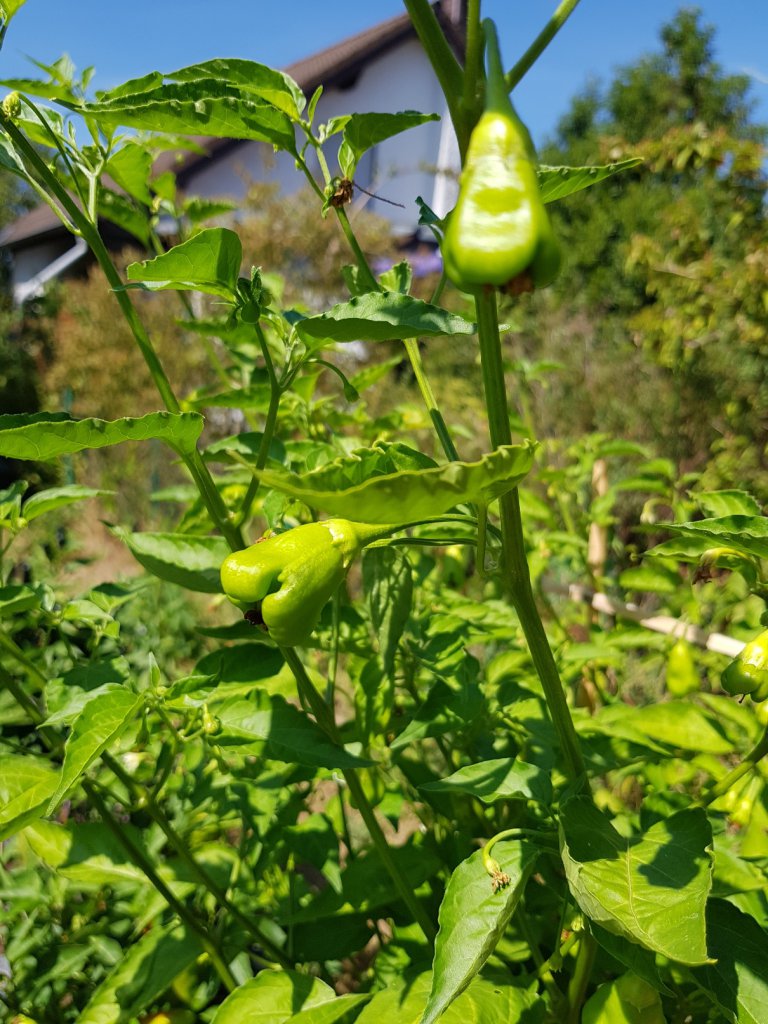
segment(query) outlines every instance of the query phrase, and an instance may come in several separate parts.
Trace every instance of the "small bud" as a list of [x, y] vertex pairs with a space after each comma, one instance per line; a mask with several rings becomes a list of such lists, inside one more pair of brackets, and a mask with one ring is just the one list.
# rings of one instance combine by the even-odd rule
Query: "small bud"
[[8, 94], [3, 100], [1, 105], [3, 118], [7, 120], [14, 121], [21, 115], [21, 99], [18, 93], [14, 91]]

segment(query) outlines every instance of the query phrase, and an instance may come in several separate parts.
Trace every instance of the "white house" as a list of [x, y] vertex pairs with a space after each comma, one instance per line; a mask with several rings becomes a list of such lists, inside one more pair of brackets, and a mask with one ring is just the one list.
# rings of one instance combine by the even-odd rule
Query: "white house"
[[[365, 155], [355, 174], [355, 183], [391, 202], [387, 203], [359, 194], [358, 202], [390, 221], [397, 235], [412, 235], [417, 231], [418, 211], [414, 201], [420, 194], [440, 216], [448, 211], [455, 199], [459, 159], [455, 138], [437, 80], [405, 13], [344, 40], [285, 69], [309, 98], [321, 83], [324, 89], [314, 120], [319, 124], [338, 114], [358, 112], [395, 112], [407, 109], [439, 114], [441, 120], [429, 122], [377, 145]], [[211, 198], [242, 198], [250, 181], [276, 182], [287, 196], [305, 182], [289, 156], [257, 141], [197, 139], [206, 153], [162, 155], [155, 170], [174, 169], [179, 187], [185, 194]], [[25, 214], [0, 232], [0, 245], [11, 254], [13, 295], [18, 303], [39, 293], [47, 281], [77, 266], [87, 254], [85, 244], [72, 238], [45, 204]], [[458, 55], [463, 49], [466, 0], [437, 0], [433, 7]], [[102, 224], [105, 240], [116, 247], [127, 240], [113, 226]], [[266, 54], [241, 54], [257, 60], [267, 60]]]

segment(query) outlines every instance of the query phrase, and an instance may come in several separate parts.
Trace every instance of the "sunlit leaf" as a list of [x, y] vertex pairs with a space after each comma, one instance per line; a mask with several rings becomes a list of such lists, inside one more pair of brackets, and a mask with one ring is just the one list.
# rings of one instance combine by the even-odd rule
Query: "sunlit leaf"
[[73, 722], [71, 731], [65, 746], [63, 763], [57, 788], [49, 800], [46, 813], [51, 814], [76, 784], [94, 761], [113, 743], [118, 739], [127, 728], [143, 703], [143, 698], [126, 688], [102, 693], [92, 698]]
[[449, 335], [473, 335], [476, 330], [475, 324], [442, 308], [401, 293], [391, 292], [369, 292], [332, 307], [328, 312], [299, 320], [296, 325], [296, 331], [308, 347], [313, 348], [326, 342], [380, 341]]
[[[285, 113], [254, 95], [246, 95], [237, 85], [211, 78], [175, 83], [162, 82], [158, 74], [150, 86], [131, 94], [115, 90], [97, 102], [84, 104], [79, 108], [82, 113], [109, 127], [121, 126], [150, 131], [209, 137], [253, 140], [271, 143], [290, 152], [295, 152], [295, 138], [292, 123]], [[149, 83], [149, 76], [145, 76], [141, 83]]]
[[561, 852], [571, 893], [583, 912], [602, 927], [680, 963], [692, 965], [707, 963], [704, 909], [711, 884], [712, 863], [711, 830], [704, 811], [700, 809], [685, 810], [655, 824], [641, 838], [628, 839], [621, 835], [588, 798], [575, 797], [567, 801], [560, 812]]
[[535, 445], [504, 446], [472, 463], [454, 462], [442, 466], [387, 472], [386, 449], [380, 446], [369, 449], [361, 449], [309, 473], [299, 474], [273, 470], [251, 471], [267, 486], [304, 502], [311, 507], [353, 520], [374, 523], [397, 523], [438, 516], [459, 504], [473, 502], [486, 504], [515, 487], [532, 468]]
[[246, 697], [235, 697], [216, 707], [216, 716], [222, 727], [216, 735], [216, 742], [224, 746], [263, 743], [263, 755], [271, 759], [315, 767], [340, 768], [365, 766], [372, 762], [355, 756], [340, 746], [334, 745], [316, 724], [297, 708], [279, 696], [270, 696], [261, 689]]
[[220, 566], [230, 552], [228, 544], [220, 537], [206, 537], [188, 534], [152, 533], [131, 533], [121, 528], [113, 528], [112, 532], [126, 544], [136, 559], [146, 570], [159, 578], [197, 592], [208, 593], [221, 593]]
[[279, 972], [263, 971], [228, 996], [220, 1006], [213, 1019], [213, 1024], [244, 1024], [249, 1020], [259, 1024], [283, 1024], [291, 1019], [294, 1014], [331, 1001], [335, 998], [334, 990], [319, 979], [307, 974], [299, 974], [293, 971], [283, 970]]
[[223, 228], [206, 228], [189, 239], [153, 259], [131, 264], [127, 267], [127, 277], [130, 282], [140, 284], [149, 290], [195, 290], [219, 296], [230, 300], [234, 298], [243, 255], [239, 236], [233, 231]]
[[0, 841], [5, 840], [27, 824], [43, 815], [51, 795], [57, 789], [60, 774], [48, 763], [29, 754], [23, 755], [5, 755], [0, 758]]
[[353, 178], [358, 161], [367, 150], [389, 138], [429, 121], [439, 120], [439, 114], [425, 114], [414, 111], [404, 111], [396, 113], [356, 113], [348, 116], [344, 124], [342, 141], [339, 151], [339, 166], [342, 174], [348, 178]]
[[519, 797], [535, 800], [545, 804], [551, 800], [552, 792], [550, 775], [539, 767], [515, 758], [504, 758], [485, 761], [462, 768], [441, 780], [422, 785], [419, 789], [437, 792], [461, 792], [470, 794], [488, 804], [501, 800]]
[[94, 449], [130, 441], [161, 439], [179, 453], [188, 453], [193, 450], [203, 428], [203, 418], [197, 413], [174, 414], [165, 412], [152, 413], [139, 418], [127, 417], [111, 421], [96, 419], [74, 419], [67, 414], [42, 412], [36, 414], [0, 415], [0, 455], [21, 460], [50, 461], [64, 454], [71, 454], [87, 449]]
[[502, 936], [522, 896], [527, 879], [534, 866], [536, 849], [517, 842], [498, 842], [492, 853], [510, 882], [494, 892], [490, 877], [483, 866], [482, 851], [478, 850], [456, 868], [450, 878], [439, 912], [439, 932], [436, 940], [431, 993], [420, 1024], [434, 1024], [444, 1011], [467, 987], [491, 955]]
[[692, 973], [695, 979], [716, 1001], [730, 1021], [740, 1024], [763, 1024], [768, 1018], [768, 935], [751, 916], [741, 911], [725, 900], [712, 899], [707, 906], [707, 921], [710, 955], [715, 962], [697, 969]]
[[630, 158], [616, 163], [598, 166], [576, 167], [539, 165], [538, 170], [539, 185], [543, 201], [547, 203], [558, 200], [596, 184], [615, 174], [634, 168], [643, 163], [642, 158]]

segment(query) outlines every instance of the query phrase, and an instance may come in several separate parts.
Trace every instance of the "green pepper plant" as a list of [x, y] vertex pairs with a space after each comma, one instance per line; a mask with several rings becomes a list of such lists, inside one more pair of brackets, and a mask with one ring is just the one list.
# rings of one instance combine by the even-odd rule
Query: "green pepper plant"
[[[509, 95], [571, 14], [578, 0], [562, 0], [540, 34], [506, 73], [495, 26], [468, 0], [465, 50], [459, 60], [428, 0], [404, 2], [443, 91], [464, 162], [456, 208], [443, 220], [421, 202], [421, 218], [442, 250], [444, 270], [429, 301], [414, 295], [407, 260], [376, 276], [347, 215], [358, 161], [372, 145], [433, 118], [430, 113], [355, 113], [315, 123], [320, 90], [307, 98], [289, 75], [253, 61], [213, 59], [169, 74], [153, 73], [94, 96], [65, 59], [44, 69], [45, 80], [9, 80], [0, 116], [0, 159], [91, 249], [157, 387], [159, 409], [142, 417], [100, 421], [57, 412], [0, 416], [0, 455], [41, 464], [116, 444], [163, 444], [192, 486], [171, 529], [151, 533], [111, 526], [147, 575], [135, 583], [102, 583], [77, 598], [20, 573], [21, 552], [45, 522], [104, 493], [75, 483], [36, 491], [17, 483], [0, 493], [0, 875], [3, 903], [0, 1014], [15, 1022], [281, 1024], [429, 1024], [460, 1021], [579, 1024], [759, 1022], [768, 1019], [768, 794], [766, 790], [765, 519], [748, 493], [725, 491], [697, 495], [703, 520], [676, 490], [665, 463], [615, 437], [569, 448], [556, 466], [528, 435], [515, 443], [499, 310], [552, 282], [561, 262], [546, 206], [638, 163], [562, 169], [541, 166]], [[349, 296], [329, 309], [285, 308], [272, 268], [247, 266], [238, 232], [210, 224], [226, 207], [179, 195], [171, 176], [152, 171], [155, 154], [199, 135], [258, 141], [289, 154], [316, 197], [318, 216], [334, 217], [352, 262], [341, 271]], [[461, 458], [463, 436], [445, 419], [428, 378], [431, 347], [476, 345], [488, 434], [479, 457]], [[211, 357], [212, 387], [187, 394], [168, 377], [142, 317], [146, 293], [178, 292], [185, 324]], [[343, 347], [351, 341], [403, 345], [437, 448], [416, 443], [403, 408], [369, 413], [364, 397], [401, 357], [350, 371]], [[195, 596], [201, 648], [147, 647], [141, 609], [152, 580]], [[670, 535], [634, 566], [610, 532], [618, 499], [634, 487], [673, 511]], [[120, 273], [99, 229], [106, 219], [133, 235], [150, 255]], [[242, 409], [244, 431], [211, 441], [204, 412], [218, 407]], [[590, 486], [611, 460], [624, 460], [620, 482], [589, 493]], [[180, 241], [167, 249], [157, 231], [164, 214], [179, 223]], [[2, 37], [24, 0], [2, 0]], [[592, 607], [571, 599], [570, 583], [591, 595]], [[738, 634], [712, 644], [714, 627]]]

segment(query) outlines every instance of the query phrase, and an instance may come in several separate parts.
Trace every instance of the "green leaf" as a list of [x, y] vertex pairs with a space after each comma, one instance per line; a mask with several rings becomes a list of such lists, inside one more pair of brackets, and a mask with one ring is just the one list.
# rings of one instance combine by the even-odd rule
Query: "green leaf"
[[263, 971], [228, 996], [221, 1005], [213, 1019], [213, 1024], [280, 1024], [290, 1020], [294, 1014], [335, 1000], [334, 990], [317, 978], [287, 970], [277, 972]]
[[112, 659], [104, 660], [93, 659], [89, 662], [80, 664], [61, 676], [50, 680], [45, 689], [46, 705], [49, 713], [45, 725], [69, 724], [83, 709], [90, 700], [98, 694], [125, 687], [131, 675], [131, 669], [127, 660], [121, 656]]
[[644, 980], [658, 991], [666, 995], [673, 995], [672, 991], [665, 983], [656, 964], [656, 958], [654, 954], [617, 934], [613, 934], [598, 925], [594, 921], [589, 925], [593, 935], [605, 952], [622, 965]]
[[618, 705], [601, 710], [599, 717], [603, 727], [610, 726], [613, 720], [625, 717], [632, 728], [656, 743], [663, 743], [673, 747], [703, 753], [726, 755], [732, 751], [732, 745], [709, 716], [698, 706], [682, 699], [667, 702], [651, 704], [638, 708], [631, 708], [628, 715], [623, 714]]
[[148, 571], [159, 578], [197, 592], [208, 593], [221, 593], [220, 566], [231, 550], [221, 537], [205, 537], [188, 534], [154, 533], [131, 533], [117, 526], [111, 532], [123, 540], [139, 563]]
[[152, 168], [153, 160], [153, 155], [150, 150], [143, 145], [127, 140], [124, 145], [112, 153], [106, 167], [106, 172], [123, 190], [146, 206], [150, 206], [152, 202], [152, 196], [148, 183]]
[[130, 282], [139, 283], [148, 290], [195, 290], [234, 300], [243, 254], [239, 236], [227, 228], [208, 228], [202, 230], [187, 241], [150, 260], [131, 264], [127, 268], [127, 277]]
[[707, 516], [718, 518], [726, 517], [734, 515], [761, 516], [761, 507], [759, 503], [752, 495], [745, 491], [731, 489], [733, 490], [724, 490], [700, 492], [694, 493], [693, 497]]
[[[379, 473], [386, 464], [382, 459], [382, 448], [361, 449], [309, 473], [299, 474], [275, 470], [252, 471], [266, 486], [303, 501], [311, 507], [356, 521], [375, 523], [397, 523], [439, 516], [458, 504], [472, 502], [487, 504], [516, 486], [532, 467], [536, 445], [504, 446], [472, 463], [456, 462], [431, 468]], [[371, 476], [359, 483], [354, 482], [371, 466]]]
[[707, 906], [707, 924], [710, 954], [715, 962], [697, 969], [692, 973], [695, 979], [716, 1001], [729, 1020], [739, 1024], [763, 1024], [768, 1018], [768, 935], [754, 919], [725, 900], [712, 899]]
[[111, 495], [116, 492], [77, 485], [69, 485], [60, 487], [46, 489], [35, 494], [24, 503], [23, 510], [23, 515], [29, 522], [47, 513], [91, 498]]
[[619, 583], [622, 589], [664, 594], [676, 593], [680, 586], [680, 578], [679, 573], [660, 562], [654, 562], [626, 569], [620, 574]]
[[18, 11], [27, 0], [0, 0], [0, 13], [7, 25], [11, 19]]
[[377, 292], [352, 297], [348, 302], [336, 305], [325, 313], [300, 320], [296, 325], [296, 331], [303, 342], [311, 349], [327, 342], [382, 341], [448, 335], [473, 335], [476, 330], [475, 324], [442, 308], [398, 292]]
[[139, 418], [128, 417], [112, 421], [97, 419], [74, 419], [63, 413], [44, 412], [30, 415], [0, 415], [0, 456], [25, 460], [50, 461], [63, 454], [71, 454], [87, 449], [95, 449], [125, 442], [159, 439], [181, 454], [192, 452], [204, 426], [203, 418], [195, 413], [174, 414], [165, 412], [151, 413]]
[[516, 758], [488, 760], [462, 768], [444, 779], [422, 785], [419, 789], [437, 792], [462, 792], [471, 794], [487, 804], [506, 799], [523, 797], [548, 805], [553, 797], [550, 775], [538, 767]]
[[[39, 821], [24, 830], [24, 836], [35, 854], [49, 867], [65, 878], [86, 889], [98, 889], [104, 886], [121, 884], [144, 885], [147, 879], [142, 870], [132, 863], [123, 846], [104, 824], [92, 822], [69, 823], [65, 825], [47, 821]], [[141, 849], [143, 845], [140, 831], [124, 823], [121, 827]]]
[[239, 59], [213, 59], [165, 74], [156, 72], [128, 81], [109, 91], [98, 95], [99, 102], [113, 102], [126, 96], [137, 96], [153, 92], [162, 85], [164, 79], [174, 82], [187, 82], [216, 80], [228, 83], [269, 103], [294, 119], [299, 117], [305, 106], [304, 94], [295, 81], [285, 73], [256, 62]]
[[345, 178], [353, 178], [358, 161], [365, 152], [381, 142], [402, 132], [427, 122], [441, 119], [438, 114], [425, 114], [411, 110], [395, 113], [360, 113], [349, 115], [344, 125], [342, 141], [339, 151], [339, 167]]
[[78, 1017], [78, 1024], [129, 1024], [143, 1010], [163, 994], [182, 971], [194, 963], [201, 953], [198, 937], [180, 925], [164, 925], [156, 923], [129, 947], [124, 957], [99, 985]]
[[407, 557], [400, 551], [393, 548], [373, 548], [365, 551], [363, 558], [363, 580], [373, 627], [377, 635], [380, 654], [385, 672], [391, 675], [394, 671], [395, 655], [410, 614], [413, 591], [412, 569]]
[[666, 530], [696, 539], [710, 541], [709, 547], [727, 546], [750, 555], [762, 558], [768, 557], [768, 518], [760, 516], [742, 515], [730, 515], [723, 517], [713, 518], [680, 524], [664, 524]]
[[558, 200], [596, 184], [617, 173], [634, 168], [643, 163], [642, 158], [631, 158], [609, 165], [576, 167], [539, 165], [538, 170], [539, 186], [543, 201], [547, 203]]
[[5, 840], [29, 823], [42, 816], [52, 793], [56, 790], [60, 774], [47, 762], [29, 755], [5, 755], [0, 758], [0, 841]]
[[289, 1024], [351, 1024], [357, 1016], [361, 1007], [371, 999], [370, 993], [360, 995], [343, 995], [329, 1001], [301, 1011], [297, 1014], [289, 1018]]
[[695, 965], [707, 962], [704, 908], [711, 884], [712, 862], [711, 831], [704, 811], [700, 809], [685, 810], [655, 824], [641, 838], [628, 839], [621, 835], [589, 799], [576, 796], [562, 806], [560, 825], [562, 858], [571, 892], [582, 911], [608, 931], [617, 934], [680, 963]]
[[[476, 977], [469, 986], [446, 1010], [440, 1019], [440, 1024], [526, 1024], [543, 1024], [545, 1004], [537, 995], [536, 984], [523, 977], [512, 982]], [[431, 986], [430, 972], [415, 977], [406, 977], [401, 984], [376, 993], [357, 1019], [358, 1024], [420, 1024]]]
[[42, 598], [41, 591], [25, 585], [9, 585], [0, 588], [0, 618], [16, 615], [40, 606]]
[[123, 195], [105, 188], [99, 190], [98, 203], [98, 216], [107, 220], [133, 235], [143, 246], [148, 248], [150, 244], [151, 228], [150, 219], [148, 213], [134, 202]]
[[316, 724], [297, 708], [279, 696], [272, 696], [258, 689], [248, 697], [234, 697], [216, 708], [216, 716], [221, 724], [221, 730], [216, 736], [216, 742], [223, 746], [256, 743], [263, 743], [263, 754], [266, 758], [314, 767], [337, 768], [349, 768], [370, 765], [372, 761], [354, 756], [343, 748], [333, 744]]
[[465, 656], [455, 679], [449, 681], [440, 678], [430, 689], [423, 703], [416, 711], [412, 719], [403, 731], [390, 744], [392, 750], [397, 750], [415, 741], [428, 737], [440, 736], [452, 731], [463, 732], [486, 710], [485, 701], [477, 680], [477, 662], [467, 660]]
[[660, 995], [657, 990], [642, 979], [631, 973], [627, 973], [612, 981], [601, 985], [585, 1004], [582, 1013], [582, 1024], [666, 1024]]
[[439, 930], [435, 945], [432, 986], [421, 1024], [434, 1024], [449, 1005], [464, 991], [486, 962], [501, 938], [522, 896], [526, 883], [535, 863], [536, 849], [518, 842], [499, 842], [494, 848], [495, 858], [511, 880], [507, 886], [494, 892], [490, 878], [483, 865], [482, 851], [478, 850], [454, 870], [448, 883], [439, 913]]
[[146, 76], [138, 81], [148, 86], [135, 93], [125, 93], [119, 89], [107, 94], [97, 102], [84, 104], [77, 110], [84, 115], [95, 118], [98, 123], [111, 128], [121, 126], [167, 134], [176, 133], [184, 135], [253, 140], [267, 142], [294, 154], [296, 149], [294, 129], [286, 114], [255, 96], [246, 96], [237, 86], [210, 78], [178, 83], [164, 83], [159, 73], [155, 79]]
[[[217, 440], [206, 447], [203, 453], [204, 458], [208, 461], [222, 461], [220, 456], [232, 452], [248, 457], [256, 457], [260, 449], [263, 437], [263, 433], [259, 431], [250, 431]], [[282, 465], [286, 460], [286, 453], [285, 446], [278, 438], [271, 438], [269, 446], [269, 458]], [[219, 456], [217, 460], [212, 457]]]
[[93, 762], [122, 735], [143, 703], [143, 698], [127, 689], [104, 692], [92, 698], [74, 721], [65, 746], [63, 763], [57, 788], [48, 802], [46, 814], [51, 814], [77, 783]]

